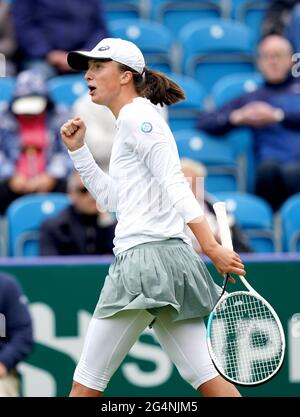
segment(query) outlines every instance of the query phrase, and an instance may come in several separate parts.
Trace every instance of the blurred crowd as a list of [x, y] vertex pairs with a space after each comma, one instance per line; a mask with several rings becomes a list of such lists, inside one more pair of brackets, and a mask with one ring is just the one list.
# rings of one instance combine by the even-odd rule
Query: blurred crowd
[[[71, 163], [59, 133], [62, 123], [75, 115], [81, 116], [88, 126], [86, 140], [96, 160], [105, 171], [109, 171], [109, 158], [114, 138], [115, 126], [113, 116], [107, 108], [92, 104], [86, 92], [71, 106], [63, 106], [55, 102], [48, 92], [48, 80], [67, 74], [73, 74], [66, 61], [67, 52], [71, 50], [90, 49], [101, 39], [110, 35], [105, 10], [107, 2], [98, 0], [63, 0], [56, 2], [49, 0], [0, 0], [0, 52], [6, 57], [6, 75], [16, 79], [13, 95], [7, 106], [0, 106], [0, 215], [4, 216], [11, 204], [22, 196], [35, 193], [67, 193], [70, 197], [70, 206], [55, 218], [47, 220], [41, 229], [40, 255], [111, 254], [115, 218], [113, 214], [105, 215], [99, 212], [78, 176], [73, 172]], [[252, 131], [255, 160], [255, 184], [253, 192], [269, 204], [275, 214], [287, 199], [300, 191], [300, 82], [292, 73], [292, 57], [299, 47], [300, 37], [299, 33], [300, 5], [298, 1], [271, 1], [261, 26], [261, 38], [257, 47], [257, 67], [263, 78], [263, 84], [255, 91], [244, 94], [227, 102], [221, 108], [199, 112], [196, 124], [185, 128], [195, 128], [208, 133], [221, 140], [225, 134], [237, 128], [246, 127]], [[246, 240], [242, 230], [236, 225], [236, 232], [241, 238], [240, 251], [252, 251], [251, 245]], [[204, 179], [205, 165], [200, 169], [200, 161], [189, 161], [199, 165], [196, 170]], [[206, 193], [208, 212], [213, 216], [211, 197]], [[168, 109], [161, 109], [164, 118], [168, 119]], [[187, 172], [192, 175], [194, 165], [188, 165]], [[202, 249], [195, 246], [197, 252]]]

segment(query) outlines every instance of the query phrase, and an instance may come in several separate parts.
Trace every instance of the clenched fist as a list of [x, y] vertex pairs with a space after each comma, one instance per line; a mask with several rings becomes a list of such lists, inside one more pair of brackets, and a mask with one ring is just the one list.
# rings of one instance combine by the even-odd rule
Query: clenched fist
[[80, 148], [84, 145], [84, 140], [86, 129], [84, 122], [78, 117], [68, 120], [61, 128], [60, 132], [64, 143], [70, 151], [74, 151]]

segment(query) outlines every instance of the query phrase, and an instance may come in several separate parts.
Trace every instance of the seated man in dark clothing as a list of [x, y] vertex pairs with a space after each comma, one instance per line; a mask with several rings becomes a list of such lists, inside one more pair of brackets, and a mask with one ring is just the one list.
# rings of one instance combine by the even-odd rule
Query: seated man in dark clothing
[[78, 173], [74, 172], [70, 177], [68, 183], [68, 190], [71, 201], [71, 205], [56, 217], [45, 221], [41, 228], [40, 243], [40, 253], [44, 256], [69, 255], [93, 255], [112, 254], [115, 222], [109, 213], [100, 213], [97, 208], [96, 202], [84, 186]]
[[245, 126], [252, 129], [254, 137], [254, 147], [256, 159], [256, 181], [255, 190], [256, 194], [268, 201], [276, 212], [286, 198], [295, 193], [300, 191], [300, 84], [298, 80], [293, 78], [291, 71], [292, 67], [292, 51], [291, 46], [285, 38], [277, 35], [272, 35], [265, 38], [259, 46], [258, 55], [258, 66], [265, 79], [264, 85], [255, 91], [241, 96], [229, 102], [221, 108], [215, 111], [200, 114], [197, 124], [198, 128], [214, 135], [223, 135], [240, 126]]

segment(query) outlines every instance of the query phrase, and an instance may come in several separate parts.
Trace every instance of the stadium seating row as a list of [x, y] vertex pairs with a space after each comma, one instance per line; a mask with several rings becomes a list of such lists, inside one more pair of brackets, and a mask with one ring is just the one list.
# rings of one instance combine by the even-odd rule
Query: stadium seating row
[[[243, 22], [256, 29], [258, 28], [266, 10], [272, 0], [169, 0], [101, 0], [101, 3], [104, 7], [106, 19], [110, 21], [122, 18], [140, 18], [157, 21], [164, 24], [172, 29], [173, 33], [177, 33], [179, 28], [184, 24], [196, 19], [219, 18], [228, 19], [232, 19]], [[3, 0], [8, 3], [13, 3], [15, 0]]]
[[110, 22], [109, 29], [112, 37], [120, 37], [132, 41], [138, 45], [145, 55], [147, 66], [167, 72], [173, 72], [191, 77], [200, 82], [207, 95], [218, 80], [226, 75], [237, 73], [246, 73], [255, 71], [255, 46], [253, 30], [242, 23], [229, 20], [217, 19], [195, 20], [183, 26], [175, 37], [168, 27], [156, 22], [140, 19], [119, 19]]
[[109, 27], [110, 32], [113, 37], [118, 37], [132, 41], [138, 45], [145, 55], [147, 66], [166, 72], [170, 71], [183, 74], [192, 77], [200, 82], [208, 95], [217, 80], [226, 75], [234, 73], [251, 72], [255, 70], [255, 48], [254, 35], [251, 28], [242, 23], [229, 20], [217, 19], [195, 20], [183, 26], [174, 37], [169, 28], [159, 23], [140, 19], [121, 19], [110, 22]]
[[[283, 205], [275, 219], [268, 203], [256, 196], [245, 193], [222, 193], [214, 193], [218, 200], [226, 202], [228, 213], [233, 214], [242, 228], [248, 236], [252, 246], [256, 252], [268, 252], [281, 251], [300, 252], [300, 193], [289, 198]], [[0, 223], [1, 249], [0, 256], [38, 256], [39, 229], [42, 222], [48, 218], [57, 214], [71, 202], [66, 194], [54, 193], [49, 194], [28, 195], [15, 200], [9, 207], [5, 216]]]
[[183, 25], [196, 19], [200, 19], [204, 20], [214, 18], [231, 19], [243, 23], [252, 28], [255, 34], [259, 37], [261, 22], [265, 12], [271, 1], [272, 0], [203, 0], [199, 1], [185, 0], [130, 0], [126, 1], [116, 0], [106, 0], [104, 2], [106, 17], [108, 22], [122, 18], [140, 18], [155, 21], [168, 27], [173, 34], [177, 34]]

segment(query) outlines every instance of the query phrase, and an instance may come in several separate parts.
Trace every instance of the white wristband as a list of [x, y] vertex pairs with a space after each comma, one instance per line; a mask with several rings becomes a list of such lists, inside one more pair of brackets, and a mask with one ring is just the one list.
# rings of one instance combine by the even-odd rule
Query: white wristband
[[279, 123], [283, 121], [284, 119], [284, 111], [282, 109], [278, 108], [276, 110], [275, 108], [274, 114], [277, 122], [279, 122]]

